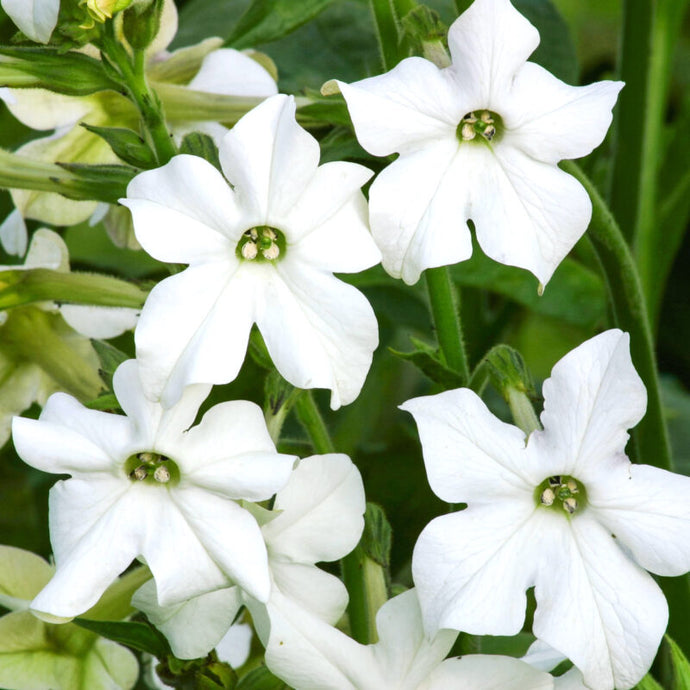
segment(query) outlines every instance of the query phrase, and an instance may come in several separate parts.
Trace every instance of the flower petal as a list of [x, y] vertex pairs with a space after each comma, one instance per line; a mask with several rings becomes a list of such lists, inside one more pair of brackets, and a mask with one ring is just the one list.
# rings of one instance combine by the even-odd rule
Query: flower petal
[[48, 43], [52, 32], [57, 22], [59, 7], [59, 0], [2, 0], [2, 7], [12, 20], [28, 38], [34, 41], [42, 43]]
[[136, 592], [131, 603], [145, 613], [150, 622], [164, 634], [170, 644], [175, 656], [182, 659], [192, 659], [206, 656], [224, 636], [230, 627], [242, 603], [240, 591], [237, 587], [224, 588], [195, 597], [176, 605], [161, 607], [158, 603], [155, 584], [150, 580]]
[[545, 285], [559, 264], [587, 229], [591, 216], [591, 201], [581, 184], [573, 177], [554, 166], [533, 159], [503, 140], [490, 148], [478, 145], [469, 147], [467, 164], [472, 166], [474, 179], [481, 181], [473, 183], [470, 216], [475, 223], [478, 242], [486, 254], [500, 263], [528, 269]]
[[451, 68], [457, 82], [457, 88], [464, 94], [466, 104], [465, 112], [482, 108], [491, 109], [495, 102], [501, 102], [502, 97], [510, 88], [516, 73], [539, 44], [539, 32], [506, 0], [477, 0], [451, 25], [448, 35], [448, 42], [453, 64]]
[[455, 136], [432, 141], [423, 150], [403, 155], [379, 174], [370, 189], [370, 219], [373, 236], [383, 255], [383, 266], [390, 275], [402, 278], [407, 284], [414, 284], [424, 269], [449, 264], [468, 259], [472, 252], [470, 232], [464, 224], [468, 214], [468, 187], [470, 170], [465, 164], [464, 149], [460, 152]]
[[206, 55], [199, 70], [192, 80], [187, 85], [189, 89], [210, 93], [240, 96], [268, 97], [278, 93], [276, 83], [264, 67], [250, 57], [239, 51], [229, 48], [214, 51]]
[[141, 173], [130, 182], [127, 188], [127, 198], [119, 201], [131, 210], [137, 239], [147, 252], [161, 261], [188, 263], [211, 261], [225, 255], [234, 260], [235, 245], [245, 228], [235, 194], [221, 174], [209, 163], [200, 157], [181, 154], [162, 167]]
[[56, 572], [52, 579], [34, 599], [31, 606], [34, 611], [61, 618], [71, 618], [84, 612], [95, 604], [106, 589], [140, 552], [141, 513], [137, 501], [137, 494], [129, 482], [116, 480], [112, 477], [92, 478], [87, 481], [75, 478], [57, 483], [50, 491], [49, 500], [50, 534], [56, 562]]
[[320, 154], [318, 142], [305, 130], [298, 125], [295, 119], [296, 105], [293, 97], [278, 94], [269, 98], [242, 117], [221, 142], [219, 153], [222, 168], [226, 177], [233, 185], [243, 207], [256, 225], [266, 224], [281, 228], [284, 218], [310, 181], [317, 168]]
[[[384, 676], [388, 679], [390, 687], [403, 688], [417, 688], [442, 661], [450, 650], [458, 634], [454, 631], [442, 630], [431, 639], [426, 638], [422, 623], [422, 614], [416, 590], [411, 589], [393, 598], [382, 605], [376, 615], [376, 625], [380, 641], [371, 648]], [[465, 688], [462, 683], [456, 686]]]
[[534, 583], [544, 530], [548, 528], [543, 512], [536, 511], [531, 498], [522, 502], [505, 498], [478, 508], [471, 505], [465, 510], [435, 518], [422, 531], [414, 549], [412, 567], [414, 581], [417, 588], [427, 634], [432, 634], [443, 628], [462, 630], [472, 634], [515, 635], [524, 623], [526, 603], [525, 590]]
[[565, 84], [539, 65], [528, 62], [517, 74], [511, 90], [506, 96], [501, 112], [507, 130], [504, 135], [506, 142], [537, 160], [553, 164], [564, 159], [578, 158], [587, 155], [602, 142], [611, 124], [612, 110], [624, 82], [602, 81], [585, 86], [576, 87]]
[[134, 438], [131, 425], [125, 417], [87, 409], [71, 396], [63, 393], [54, 393], [46, 403], [39, 420], [34, 420], [16, 417], [13, 421], [13, 437], [17, 452], [27, 464], [47, 472], [80, 476], [97, 472], [112, 476], [117, 473]]
[[454, 138], [457, 126], [463, 116], [469, 109], [449, 70], [441, 70], [430, 61], [417, 57], [411, 57], [403, 60], [389, 72], [349, 84], [337, 82], [346, 101], [358, 140], [370, 154], [384, 156], [395, 152], [404, 153], [414, 151], [429, 143], [442, 138]]
[[642, 678], [652, 663], [668, 621], [668, 610], [665, 599], [659, 587], [649, 575], [636, 565], [618, 548], [610, 533], [584, 512], [569, 522], [566, 518], [552, 522], [561, 528], [547, 538], [542, 537], [541, 548], [549, 569], [539, 573], [535, 589], [537, 604], [533, 628], [535, 635], [568, 657], [582, 671], [586, 686], [603, 690], [631, 688]]
[[426, 470], [431, 488], [442, 500], [451, 503], [471, 502], [493, 504], [499, 496], [523, 495], [530, 498], [534, 485], [525, 465], [525, 435], [521, 430], [496, 418], [477, 395], [468, 389], [458, 389], [431, 396], [413, 398], [399, 407], [412, 414], [417, 424], [422, 445]]
[[183, 272], [170, 277], [155, 286], [147, 298], [135, 335], [141, 377], [146, 395], [154, 399], [160, 397], [166, 406], [174, 404], [182, 394], [183, 388], [191, 383], [225, 383], [234, 379], [243, 362], [255, 309], [253, 301], [247, 298], [255, 289], [252, 271], [236, 271], [237, 260], [234, 264], [216, 262], [188, 268]]
[[0, 244], [7, 253], [12, 255], [23, 256], [27, 249], [28, 237], [26, 225], [20, 212], [15, 208], [0, 225]]
[[430, 675], [426, 683], [419, 686], [417, 690], [443, 690], [449, 688], [461, 688], [465, 690], [533, 690], [553, 690], [554, 680], [550, 674], [538, 670], [518, 659], [505, 656], [472, 654], [446, 660]]
[[268, 431], [261, 409], [253, 403], [245, 401], [231, 401], [215, 405], [205, 414], [200, 424], [190, 429], [175, 444], [176, 457], [187, 481], [226, 498], [260, 501], [270, 498], [288, 482], [296, 457], [277, 453]]
[[281, 512], [276, 518], [263, 526], [262, 530], [267, 544], [272, 554], [279, 554], [294, 561], [311, 564], [322, 561], [333, 561], [343, 557], [357, 545], [364, 526], [363, 514], [366, 506], [361, 476], [357, 468], [346, 455], [331, 454], [319, 456], [314, 456], [301, 460], [285, 487], [281, 489], [275, 500], [274, 509]]
[[[260, 528], [252, 515], [232, 501], [217, 496], [197, 487], [188, 486], [178, 488], [171, 496], [209, 555], [227, 576], [254, 598], [262, 602], [267, 602], [271, 588], [266, 548]], [[158, 599], [161, 604], [176, 603], [188, 597], [217, 587], [191, 585], [189, 592], [183, 596], [171, 591], [169, 596], [158, 589]], [[180, 571], [179, 562], [189, 562], [173, 550], [166, 556], [177, 564], [176, 569]]]
[[364, 296], [353, 287], [296, 259], [292, 260], [288, 256], [271, 271], [266, 271], [263, 282], [263, 303], [257, 307], [256, 322], [264, 338], [271, 357], [281, 375], [294, 385], [301, 388], [325, 387], [331, 389], [331, 408], [336, 409], [353, 401], [359, 393], [371, 364], [373, 350], [378, 346], [378, 327], [373, 310]]
[[690, 478], [647, 465], [632, 464], [627, 467], [623, 466], [615, 472], [610, 472], [588, 491], [588, 500], [598, 519], [632, 555], [635, 561], [645, 569], [662, 576], [679, 576], [690, 570], [690, 501]]
[[[646, 407], [646, 393], [643, 383], [633, 367], [629, 350], [629, 335], [617, 329], [611, 329], [587, 341], [563, 357], [554, 367], [550, 378], [544, 382], [543, 393], [545, 401], [541, 419], [545, 430], [532, 433], [528, 443], [528, 453], [536, 455], [543, 459], [543, 463], [550, 462], [554, 472], [558, 474], [570, 474], [594, 488], [599, 478], [611, 468], [622, 463], [626, 468], [628, 464], [623, 452], [628, 438], [626, 430], [634, 426], [643, 417]], [[544, 465], [544, 469], [547, 473], [550, 468]]]
[[100, 339], [107, 339], [115, 337], [129, 330], [133, 330], [137, 322], [140, 310], [131, 308], [104, 307], [70, 304], [61, 304], [60, 313], [69, 326], [86, 337]]

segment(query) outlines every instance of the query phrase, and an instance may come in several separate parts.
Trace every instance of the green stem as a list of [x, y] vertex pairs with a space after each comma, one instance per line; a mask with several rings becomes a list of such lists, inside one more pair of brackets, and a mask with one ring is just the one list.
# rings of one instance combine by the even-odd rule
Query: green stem
[[425, 274], [433, 318], [442, 355], [446, 364], [462, 376], [465, 382], [469, 381], [470, 376], [459, 313], [459, 297], [450, 277], [447, 267], [426, 269]]
[[645, 301], [635, 263], [629, 248], [613, 216], [595, 187], [575, 163], [568, 161], [562, 163], [562, 167], [580, 181], [588, 192], [593, 204], [593, 214], [588, 233], [602, 265], [606, 278], [617, 325], [630, 334], [632, 360], [647, 389], [648, 402], [646, 414], [634, 431], [638, 460], [668, 470], [672, 469], [669, 440], [663, 415], [653, 341]]
[[311, 391], [307, 390], [302, 393], [295, 403], [295, 407], [298, 418], [310, 437], [314, 450], [319, 454], [334, 453], [335, 449], [326, 425], [315, 401]]

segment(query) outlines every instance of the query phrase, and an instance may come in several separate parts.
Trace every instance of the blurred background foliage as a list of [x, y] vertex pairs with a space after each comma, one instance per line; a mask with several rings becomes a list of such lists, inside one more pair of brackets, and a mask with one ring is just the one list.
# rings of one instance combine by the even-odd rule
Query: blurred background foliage
[[[378, 267], [356, 276], [342, 276], [366, 293], [379, 318], [381, 343], [361, 396], [352, 404], [334, 414], [327, 410], [327, 394], [317, 394], [338, 450], [349, 454], [363, 472], [368, 499], [383, 505], [394, 529], [392, 567], [394, 579], [408, 585], [411, 551], [419, 531], [434, 516], [448, 509], [429, 491], [413, 420], [396, 407], [408, 398], [438, 389], [413, 366], [390, 351], [411, 351], [410, 335], [432, 343], [432, 329], [423, 281], [412, 288], [390, 278]], [[538, 384], [562, 355], [610, 324], [606, 292], [598, 265], [585, 238], [556, 272], [541, 298], [537, 293], [537, 280], [529, 273], [489, 261], [476, 246], [472, 260], [453, 267], [453, 277], [462, 292], [463, 315], [469, 353], [474, 366], [492, 344], [505, 341], [520, 350]], [[285, 37], [252, 46], [268, 54], [278, 66], [280, 90], [290, 93], [316, 92], [325, 81], [334, 78], [351, 81], [381, 72], [378, 50], [367, 0], [322, 0], [323, 12]], [[615, 76], [621, 21], [621, 0], [514, 0], [514, 4], [541, 30], [542, 44], [533, 58], [569, 83], [586, 83]], [[690, 475], [690, 271], [690, 242], [686, 236], [671, 268], [658, 324], [658, 354], [676, 469]], [[47, 492], [55, 479], [22, 465], [9, 443], [2, 452], [3, 480], [0, 484], [0, 543], [19, 546], [48, 557]], [[164, 278], [168, 269], [140, 252], [114, 248], [101, 226], [82, 225], [65, 230], [73, 268], [97, 270], [138, 280]], [[690, 116], [690, 34], [687, 15], [676, 54], [666, 117], [668, 153], [660, 177], [670, 183], [688, 169], [687, 121]], [[171, 49], [191, 44], [209, 36], [234, 37], [231, 45], [247, 46], [235, 30], [250, 0], [177, 0], [181, 25]], [[380, 169], [384, 163], [367, 158], [347, 127], [323, 127], [313, 131], [321, 141], [324, 160], [346, 157]], [[216, 387], [207, 405], [223, 399], [244, 398], [263, 403], [265, 373], [249, 356], [240, 377], [230, 385]], [[0, 112], [0, 146], [13, 150], [37, 134], [17, 123], [2, 105]], [[582, 164], [604, 190], [610, 144], [606, 142]], [[282, 445], [305, 456], [311, 451], [298, 422], [289, 418]], [[453, 0], [429, 0], [447, 26], [457, 14]], [[15, 31], [5, 15], [0, 12], [0, 41], [8, 42]], [[690, 203], [687, 199], [672, 216], [675, 223], [686, 227]], [[489, 391], [487, 400], [497, 413], [508, 418], [500, 396]], [[132, 334], [116, 339], [116, 347], [133, 356]], [[7, 192], [0, 193], [0, 219], [12, 210]], [[18, 259], [1, 256], [3, 265]]]

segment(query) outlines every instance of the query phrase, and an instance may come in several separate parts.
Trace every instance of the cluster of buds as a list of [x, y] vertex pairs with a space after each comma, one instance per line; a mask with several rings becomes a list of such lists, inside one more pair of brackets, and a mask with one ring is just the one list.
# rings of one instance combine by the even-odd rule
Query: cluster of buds
[[463, 141], [472, 141], [478, 134], [484, 137], [487, 141], [491, 141], [496, 133], [496, 129], [493, 116], [488, 110], [483, 110], [478, 119], [473, 111], [465, 115], [458, 126], [460, 137]]
[[170, 459], [166, 456], [151, 452], [141, 452], [136, 455], [137, 459], [142, 462], [129, 473], [129, 477], [138, 481], [144, 481], [151, 475], [155, 481], [163, 484], [169, 482], [171, 477], [170, 469], [166, 466]]
[[579, 487], [575, 479], [558, 476], [553, 476], [548, 478], [548, 486], [541, 492], [540, 499], [541, 504], [545, 506], [552, 506], [556, 499], [560, 500], [564, 509], [571, 515], [578, 509], [578, 502], [575, 495], [579, 493]]
[[244, 233], [240, 245], [240, 253], [243, 259], [250, 260], [256, 260], [260, 256], [267, 260], [272, 261], [276, 259], [280, 256], [280, 248], [278, 242], [278, 231], [268, 226], [251, 228]]

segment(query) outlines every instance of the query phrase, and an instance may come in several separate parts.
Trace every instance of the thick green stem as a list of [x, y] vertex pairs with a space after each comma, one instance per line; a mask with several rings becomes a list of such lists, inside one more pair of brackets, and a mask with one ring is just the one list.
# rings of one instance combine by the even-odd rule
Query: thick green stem
[[314, 450], [319, 454], [334, 453], [335, 449], [325, 423], [311, 392], [312, 391], [304, 391], [299, 397], [295, 403], [295, 407], [298, 418], [310, 437]]
[[632, 360], [647, 389], [648, 402], [646, 415], [633, 432], [636, 442], [637, 458], [643, 462], [668, 470], [672, 469], [669, 440], [663, 415], [653, 341], [644, 297], [636, 267], [630, 250], [613, 216], [595, 187], [578, 166], [572, 162], [562, 162], [562, 168], [580, 180], [593, 202], [593, 214], [588, 234], [593, 244], [605, 273], [617, 325], [630, 334]]
[[447, 267], [426, 269], [425, 273], [434, 323], [442, 355], [446, 365], [453, 369], [463, 377], [464, 382], [468, 382], [470, 377], [469, 368], [465, 349], [459, 312], [459, 297], [450, 277]]
[[399, 62], [399, 45], [400, 35], [398, 25], [398, 19], [393, 0], [370, 0], [370, 5], [374, 20], [380, 51], [383, 69], [385, 72], [391, 69]]

